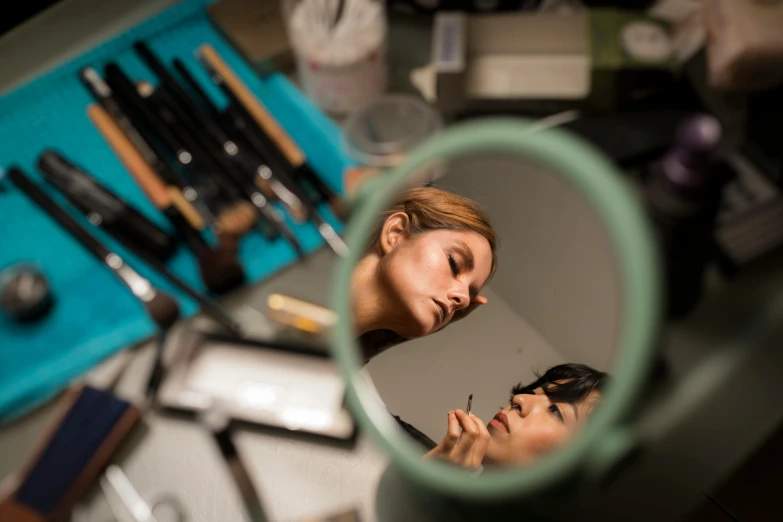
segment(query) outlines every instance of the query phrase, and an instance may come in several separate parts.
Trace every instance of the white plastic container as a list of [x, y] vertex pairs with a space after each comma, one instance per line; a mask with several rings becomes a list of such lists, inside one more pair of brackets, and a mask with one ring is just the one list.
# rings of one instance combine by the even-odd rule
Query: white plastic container
[[388, 28], [384, 4], [381, 0], [284, 0], [283, 7], [289, 38], [296, 57], [300, 82], [306, 94], [328, 113], [339, 116], [348, 114], [380, 98], [386, 90], [388, 81], [387, 46]]

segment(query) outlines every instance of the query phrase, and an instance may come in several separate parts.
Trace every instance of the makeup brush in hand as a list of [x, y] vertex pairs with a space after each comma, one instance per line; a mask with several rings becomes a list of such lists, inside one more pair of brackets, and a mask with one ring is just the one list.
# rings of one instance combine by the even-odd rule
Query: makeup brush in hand
[[111, 251], [92, 235], [32, 181], [19, 168], [11, 168], [8, 172], [8, 178], [38, 206], [49, 215], [76, 240], [116, 275], [142, 304], [145, 308], [150, 318], [162, 329], [170, 327], [179, 317], [180, 312], [178, 303], [169, 295], [157, 289], [146, 279], [133, 270], [119, 255]]
[[202, 280], [209, 291], [218, 294], [227, 292], [241, 285], [245, 279], [245, 273], [237, 258], [237, 247], [234, 241], [226, 240], [219, 241], [219, 249], [214, 249], [206, 242], [198, 231], [193, 229], [178, 207], [186, 203], [176, 187], [166, 185], [147, 164], [106, 111], [96, 103], [88, 106], [88, 114], [90, 118], [150, 200], [169, 220], [175, 228], [180, 233], [197, 260]]

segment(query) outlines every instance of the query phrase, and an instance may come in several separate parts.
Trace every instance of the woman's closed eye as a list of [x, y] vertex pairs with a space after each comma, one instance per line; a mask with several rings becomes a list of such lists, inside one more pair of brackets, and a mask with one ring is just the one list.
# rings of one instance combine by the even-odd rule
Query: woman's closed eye
[[448, 254], [448, 256], [449, 264], [454, 275], [455, 276], [459, 276], [461, 272], [460, 268], [455, 258], [452, 254]]
[[561, 410], [559, 406], [555, 404], [551, 404], [553, 405], [550, 405], [549, 409], [553, 416], [558, 419], [559, 422], [564, 423], [564, 418]]

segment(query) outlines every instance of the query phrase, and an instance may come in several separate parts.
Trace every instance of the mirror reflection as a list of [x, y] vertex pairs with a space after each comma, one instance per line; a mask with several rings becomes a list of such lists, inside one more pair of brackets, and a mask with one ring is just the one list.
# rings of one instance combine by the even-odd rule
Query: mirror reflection
[[421, 449], [424, 459], [441, 459], [467, 469], [529, 464], [573, 440], [598, 406], [610, 377], [620, 316], [617, 264], [606, 231], [584, 197], [556, 173], [521, 158], [494, 154], [452, 160], [438, 179], [425, 185], [413, 183], [392, 198], [367, 241], [366, 252], [354, 269], [351, 292], [356, 334], [366, 371], [390, 414]]

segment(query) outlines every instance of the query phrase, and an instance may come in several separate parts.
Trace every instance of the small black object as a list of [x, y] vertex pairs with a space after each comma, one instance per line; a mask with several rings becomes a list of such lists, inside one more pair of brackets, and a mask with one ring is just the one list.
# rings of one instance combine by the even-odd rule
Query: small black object
[[645, 193], [648, 213], [655, 227], [666, 279], [667, 313], [670, 318], [678, 318], [690, 312], [696, 305], [702, 292], [704, 270], [714, 251], [713, 232], [725, 178], [715, 166], [714, 153], [721, 138], [721, 128], [718, 120], [708, 115], [699, 115], [685, 121], [680, 128], [676, 144], [652, 170], [646, 178]]
[[39, 157], [37, 165], [47, 182], [58, 188], [73, 205], [88, 218], [91, 223], [105, 230], [131, 249], [147, 251], [157, 259], [165, 260], [171, 257], [177, 245], [168, 234], [130, 204], [115, 194], [85, 171], [72, 163], [57, 152], [47, 149]]
[[8, 268], [0, 272], [0, 307], [5, 314], [19, 322], [30, 322], [38, 320], [45, 316], [52, 308], [55, 301], [47, 278], [43, 272], [31, 265], [22, 263]]

